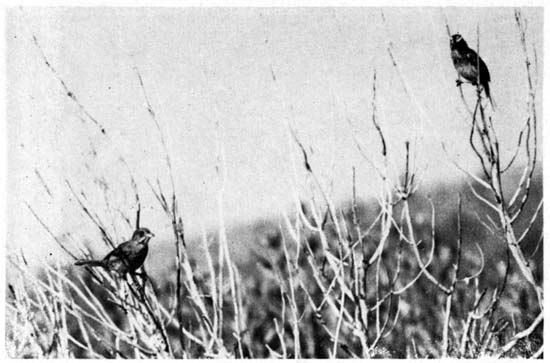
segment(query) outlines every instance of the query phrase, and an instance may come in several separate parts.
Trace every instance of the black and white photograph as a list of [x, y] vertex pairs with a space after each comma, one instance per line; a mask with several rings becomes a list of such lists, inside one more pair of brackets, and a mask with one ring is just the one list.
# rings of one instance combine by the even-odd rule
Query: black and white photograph
[[443, 1], [436, 6], [348, 3], [292, 4], [253, 2], [226, 5], [207, 1], [180, 5], [142, 2], [4, 6], [4, 39], [5, 195], [4, 358], [43, 359], [402, 359], [445, 358], [492, 359], [544, 358], [543, 93], [545, 66], [545, 7], [541, 0], [511, 5], [459, 6]]

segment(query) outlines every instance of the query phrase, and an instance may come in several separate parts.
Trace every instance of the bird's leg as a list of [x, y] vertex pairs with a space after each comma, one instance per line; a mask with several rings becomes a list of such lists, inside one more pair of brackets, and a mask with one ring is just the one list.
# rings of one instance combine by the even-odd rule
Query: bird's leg
[[140, 271], [142, 272], [134, 272], [134, 275], [141, 277], [142, 279], [146, 279], [147, 277], [147, 273], [146, 275], [145, 271]]
[[142, 267], [140, 272], [134, 272], [135, 275], [140, 277], [142, 280], [142, 287], [144, 288], [146, 283], [148, 279], [148, 276], [143, 266]]
[[139, 283], [139, 281], [136, 277], [138, 274], [135, 272], [126, 272], [124, 276], [125, 280], [131, 288], [134, 288], [139, 290], [140, 291], [141, 291], [141, 287]]
[[456, 85], [457, 87], [461, 86], [464, 82], [459, 78], [457, 79], [456, 80]]

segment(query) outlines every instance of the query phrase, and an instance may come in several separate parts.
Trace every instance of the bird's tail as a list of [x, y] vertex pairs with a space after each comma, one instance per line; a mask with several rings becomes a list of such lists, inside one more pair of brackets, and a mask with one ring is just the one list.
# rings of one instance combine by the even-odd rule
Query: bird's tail
[[485, 93], [490, 102], [491, 106], [494, 112], [496, 108], [496, 104], [491, 96], [490, 91], [489, 83], [488, 82], [484, 84], [483, 87], [485, 91]]
[[85, 265], [95, 267], [95, 266], [99, 266], [104, 267], [105, 265], [103, 261], [99, 260], [77, 260], [75, 263], [75, 265], [80, 266]]

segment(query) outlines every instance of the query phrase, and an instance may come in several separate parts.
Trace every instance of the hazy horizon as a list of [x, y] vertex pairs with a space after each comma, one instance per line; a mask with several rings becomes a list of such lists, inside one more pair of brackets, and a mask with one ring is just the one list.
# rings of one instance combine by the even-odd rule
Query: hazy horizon
[[[147, 183], [159, 179], [166, 193], [170, 188], [163, 150], [155, 124], [149, 116], [134, 67], [138, 66], [150, 101], [166, 137], [185, 226], [191, 236], [217, 224], [216, 123], [220, 131], [226, 159], [227, 181], [224, 196], [224, 213], [227, 225], [279, 214], [291, 206], [292, 168], [296, 168], [299, 191], [306, 198], [307, 184], [300, 151], [287, 135], [287, 122], [294, 125], [300, 140], [309, 151], [311, 166], [338, 202], [351, 198], [352, 166], [357, 168], [358, 195], [365, 199], [377, 192], [374, 172], [358, 151], [353, 137], [358, 138], [365, 152], [379, 161], [380, 142], [371, 122], [373, 71], [377, 74], [377, 115], [389, 142], [390, 161], [402, 170], [405, 140], [416, 145], [419, 167], [425, 171], [423, 185], [459, 180], [461, 173], [445, 156], [440, 145], [442, 140], [464, 166], [477, 165], [467, 142], [453, 142], [469, 136], [469, 121], [455, 85], [456, 73], [450, 60], [445, 15], [453, 32], [460, 32], [473, 48], [476, 43], [476, 29], [479, 24], [481, 55], [491, 70], [491, 89], [497, 104], [495, 127], [506, 156], [511, 156], [524, 111], [525, 80], [524, 65], [512, 8], [452, 8], [384, 8], [385, 26], [379, 8], [16, 8], [7, 11], [8, 209], [8, 247], [21, 247], [26, 253], [43, 257], [55, 245], [26, 207], [28, 203], [57, 236], [70, 232], [75, 240], [92, 240], [100, 235], [84, 216], [65, 185], [66, 178], [78, 192], [84, 190], [91, 210], [102, 211], [108, 202], [132, 218], [134, 213], [133, 194], [124, 159], [138, 184], [145, 222], [161, 239], [173, 233]], [[538, 67], [542, 68], [543, 8], [524, 8], [523, 12], [529, 22], [528, 35], [538, 54]], [[68, 98], [32, 40], [33, 33], [52, 66], [84, 106], [106, 129], [108, 140]], [[386, 49], [389, 39], [417, 100], [430, 117], [431, 125], [419, 119], [413, 104], [409, 101]], [[128, 228], [118, 214], [100, 216], [115, 219], [119, 238], [128, 238]], [[466, 96], [472, 96], [472, 86], [465, 86]], [[106, 201], [103, 190], [111, 197]]]

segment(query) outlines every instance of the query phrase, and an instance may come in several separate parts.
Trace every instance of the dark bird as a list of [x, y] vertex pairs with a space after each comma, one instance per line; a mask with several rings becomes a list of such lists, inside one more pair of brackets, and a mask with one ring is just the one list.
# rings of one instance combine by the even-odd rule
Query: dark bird
[[467, 43], [460, 34], [453, 34], [450, 40], [451, 55], [454, 66], [458, 73], [459, 77], [456, 82], [458, 87], [463, 83], [462, 78], [474, 85], [477, 86], [479, 79], [479, 84], [484, 90], [494, 110], [494, 104], [490, 94], [489, 82], [491, 81], [490, 74], [487, 65], [477, 53], [469, 47]]
[[75, 265], [99, 266], [111, 271], [116, 272], [120, 274], [133, 273], [140, 267], [143, 265], [148, 252], [148, 243], [154, 235], [148, 228], [139, 228], [134, 231], [131, 240], [121, 243], [101, 260], [78, 260]]

